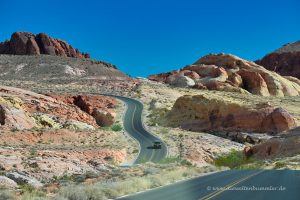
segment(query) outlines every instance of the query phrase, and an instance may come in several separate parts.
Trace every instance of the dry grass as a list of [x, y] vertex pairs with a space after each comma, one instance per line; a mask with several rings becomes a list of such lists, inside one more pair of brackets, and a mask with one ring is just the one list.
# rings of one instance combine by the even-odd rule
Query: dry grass
[[95, 199], [96, 195], [98, 199], [107, 199], [116, 198], [128, 194], [136, 193], [137, 192], [142, 191], [172, 183], [176, 181], [185, 179], [197, 176], [201, 174], [215, 170], [214, 168], [207, 168], [184, 167], [180, 166], [182, 167], [177, 167], [172, 170], [162, 170], [156, 174], [150, 174], [140, 177], [137, 176], [128, 178], [124, 180], [116, 182], [107, 183], [103, 183], [99, 182], [93, 185], [87, 186], [71, 186], [63, 187], [59, 192], [57, 197], [63, 197], [69, 200], [78, 200], [83, 196], [91, 197], [87, 199]]

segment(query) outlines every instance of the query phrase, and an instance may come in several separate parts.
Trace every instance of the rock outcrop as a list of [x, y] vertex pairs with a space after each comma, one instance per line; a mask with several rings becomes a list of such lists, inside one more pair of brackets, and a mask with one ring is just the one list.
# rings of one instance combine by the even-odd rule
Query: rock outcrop
[[174, 126], [178, 126], [184, 129], [194, 131], [207, 131], [216, 130], [256, 132], [276, 133], [288, 130], [296, 126], [295, 119], [285, 110], [281, 108], [275, 108], [267, 104], [265, 105], [260, 105], [250, 106], [244, 105], [237, 101], [229, 101], [213, 95], [196, 95], [194, 96], [186, 95], [177, 99], [171, 111], [166, 115], [169, 125]]
[[184, 87], [182, 88], [191, 87], [195, 85], [195, 84], [194, 80], [190, 78], [187, 76], [178, 76], [180, 77], [175, 77], [174, 80], [170, 81], [170, 85], [177, 87]]
[[88, 95], [90, 96], [82, 95], [75, 96], [59, 95], [55, 95], [57, 96], [52, 95], [52, 97], [58, 100], [70, 105], [74, 105], [78, 107], [83, 111], [87, 113], [95, 118], [96, 122], [99, 126], [109, 126], [113, 124], [115, 120], [116, 113], [112, 110], [116, 107], [117, 103], [115, 99], [110, 97]]
[[274, 72], [266, 70], [264, 67], [254, 63], [229, 54], [210, 54], [203, 57], [193, 64], [187, 66], [182, 69], [166, 73], [150, 76], [149, 79], [155, 81], [167, 83], [171, 83], [180, 77], [184, 74], [195, 81], [193, 88], [200, 89], [227, 91], [233, 92], [248, 93], [265, 96], [296, 96], [300, 94], [300, 87], [298, 79], [285, 78]]
[[16, 32], [12, 34], [10, 41], [7, 41], [0, 43], [0, 54], [26, 55], [36, 55], [45, 54], [55, 56], [73, 57], [80, 58], [90, 58], [90, 55], [87, 53], [81, 53], [78, 49], [74, 49], [71, 45], [62, 40], [53, 38], [49, 36], [44, 33], [40, 33], [36, 35], [32, 33], [26, 32]]
[[[112, 113], [116, 105], [116, 101], [112, 98], [99, 96], [79, 96], [61, 97], [56, 99], [51, 97], [12, 87], [0, 86], [0, 129], [29, 129], [34, 127], [49, 128], [65, 128], [78, 130], [79, 129], [89, 130], [99, 126], [97, 123], [98, 118], [94, 119], [93, 112], [94, 108], [98, 108]], [[113, 119], [109, 118], [107, 119], [111, 120]], [[104, 120], [103, 116], [102, 120]]]
[[15, 181], [16, 183], [21, 184], [28, 184], [35, 188], [40, 188], [44, 185], [41, 182], [36, 179], [32, 177], [27, 176], [24, 174], [17, 172], [9, 172], [11, 173], [7, 173], [6, 176], [11, 179]]
[[287, 44], [271, 53], [268, 54], [261, 59], [256, 61], [255, 62], [260, 65], [264, 66], [266, 69], [277, 72], [281, 75], [286, 76], [290, 76], [295, 77], [299, 79], [300, 77], [300, 41], [295, 42]]
[[261, 59], [256, 61], [255, 62], [260, 65], [265, 67], [266, 69], [277, 72], [278, 73], [283, 76], [292, 76], [297, 78], [300, 79], [300, 51], [298, 52], [290, 52], [276, 53], [272, 53], [268, 54]]

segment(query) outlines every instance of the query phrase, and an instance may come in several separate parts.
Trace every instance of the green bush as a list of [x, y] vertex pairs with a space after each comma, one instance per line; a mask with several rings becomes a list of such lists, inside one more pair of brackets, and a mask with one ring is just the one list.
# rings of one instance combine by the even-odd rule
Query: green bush
[[236, 168], [240, 168], [243, 165], [249, 163], [249, 160], [244, 156], [243, 152], [235, 150], [231, 150], [230, 153], [222, 155], [215, 159], [214, 164], [217, 166], [224, 166], [228, 167], [232, 169]]
[[117, 132], [122, 130], [123, 129], [121, 125], [119, 124], [115, 124], [111, 126], [111, 130]]
[[286, 167], [286, 164], [282, 162], [276, 162], [274, 168], [274, 169], [278, 169]]

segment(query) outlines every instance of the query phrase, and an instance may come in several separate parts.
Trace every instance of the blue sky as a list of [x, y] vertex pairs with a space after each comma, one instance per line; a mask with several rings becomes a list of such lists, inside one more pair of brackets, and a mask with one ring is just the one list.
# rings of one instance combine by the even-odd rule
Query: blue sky
[[211, 53], [225, 52], [234, 54], [246, 59], [253, 60], [261, 57], [286, 43], [300, 40], [300, 0], [250, 0], [246, 1], [240, 0], [209, 0], [205, 1], [199, 0], [123, 0], [53, 0], [49, 1], [33, 0], [0, 0], [0, 18], [1, 23], [0, 40], [9, 39], [12, 32], [19, 31], [27, 31], [35, 33], [44, 32], [53, 37], [65, 40], [70, 44], [84, 52], [90, 52], [92, 58], [103, 60], [114, 64], [123, 71], [133, 76], [143, 76], [177, 69], [194, 62], [202, 56]]

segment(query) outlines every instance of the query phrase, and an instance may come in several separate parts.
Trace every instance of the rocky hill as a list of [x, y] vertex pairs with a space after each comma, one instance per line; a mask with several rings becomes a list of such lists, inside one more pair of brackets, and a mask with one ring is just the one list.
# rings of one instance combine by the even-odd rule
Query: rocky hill
[[27, 32], [16, 32], [11, 35], [11, 40], [0, 43], [0, 80], [43, 81], [50, 81], [54, 83], [59, 83], [63, 81], [82, 80], [120, 80], [129, 79], [129, 77], [117, 69], [114, 65], [101, 61], [91, 60], [89, 53], [82, 53], [77, 49], [74, 48], [66, 42], [62, 40], [53, 38], [43, 33], [35, 34]]
[[25, 56], [17, 55], [0, 55], [0, 80], [18, 80], [41, 81], [61, 82], [61, 81], [66, 80], [70, 81], [73, 80], [91, 80], [95, 79], [100, 80], [120, 80], [129, 79], [129, 77], [117, 69], [114, 65], [100, 61], [98, 61], [87, 59], [75, 58], [63, 57], [47, 55]]
[[291, 76], [295, 77], [300, 78], [300, 41], [295, 42], [287, 44], [273, 52], [263, 57], [262, 59], [255, 61], [258, 64], [263, 66], [267, 69], [274, 71], [284, 76]]
[[225, 91], [231, 92], [248, 93], [264, 96], [296, 96], [300, 94], [300, 82], [297, 78], [289, 77], [283, 77], [276, 73], [265, 69], [265, 68], [253, 62], [245, 60], [233, 55], [227, 54], [210, 54], [203, 57], [196, 62], [181, 69], [166, 73], [150, 76], [149, 79], [155, 81], [167, 83], [173, 86], [180, 87], [191, 87], [197, 89], [203, 89]]
[[280, 48], [274, 51], [274, 53], [278, 53], [291, 52], [299, 52], [300, 50], [300, 40], [292, 43], [289, 43], [284, 45]]
[[28, 32], [16, 32], [12, 34], [11, 39], [4, 42], [0, 43], [0, 54], [24, 55], [37, 55], [44, 54], [56, 56], [72, 57], [83, 58], [90, 58], [90, 55], [87, 53], [82, 53], [77, 49], [75, 49], [70, 45], [66, 42], [62, 40], [53, 38], [49, 36], [44, 33], [40, 33], [36, 35], [32, 33]]

